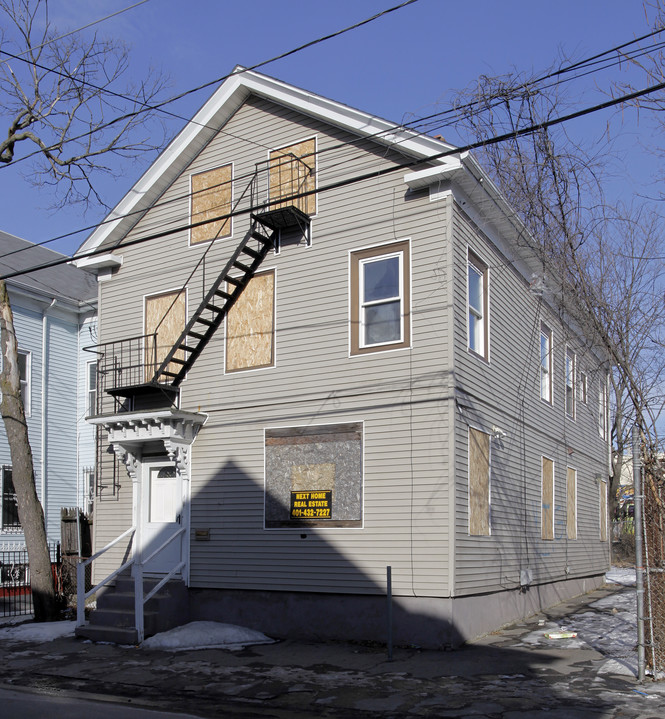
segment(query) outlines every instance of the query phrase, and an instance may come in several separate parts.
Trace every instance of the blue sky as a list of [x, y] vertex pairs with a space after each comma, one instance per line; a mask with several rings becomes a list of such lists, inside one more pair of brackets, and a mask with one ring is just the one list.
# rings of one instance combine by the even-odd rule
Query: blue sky
[[[399, 122], [443, 109], [451, 90], [465, 87], [482, 75], [498, 75], [512, 70], [539, 71], [552, 65], [562, 54], [579, 60], [649, 31], [641, 0], [472, 0], [453, 2], [446, 0], [421, 0], [373, 23], [262, 68], [262, 72], [368, 112]], [[123, 39], [131, 48], [131, 73], [138, 78], [151, 66], [170, 77], [170, 96], [223, 76], [237, 64], [249, 66], [398, 4], [398, 0], [188, 0], [151, 0], [95, 27], [98, 34]], [[3, 199], [0, 229], [38, 243], [64, 233], [72, 233], [102, 218], [106, 212], [99, 208], [84, 215], [78, 206], [52, 213], [46, 209], [52, 199], [46, 190], [36, 190], [22, 179], [25, 163], [0, 169], [0, 195]], [[653, 192], [654, 157], [646, 150], [652, 130], [647, 117], [637, 126], [629, 111], [622, 141], [626, 159], [631, 157], [631, 193]], [[62, 31], [74, 29], [133, 4], [134, 0], [49, 0], [50, 19]], [[121, 166], [122, 178], [99, 186], [106, 202], [113, 206], [140, 175], [147, 165], [127, 162]], [[210, 88], [169, 106], [171, 111], [190, 118], [212, 93]], [[602, 133], [612, 114], [599, 113], [578, 126], [581, 138]], [[600, 100], [597, 85], [610, 79], [590, 77], [576, 92], [581, 105]], [[88, 234], [83, 232], [48, 246], [71, 254]], [[180, 129], [185, 121], [167, 118], [170, 137]], [[450, 141], [464, 141], [444, 133]]]

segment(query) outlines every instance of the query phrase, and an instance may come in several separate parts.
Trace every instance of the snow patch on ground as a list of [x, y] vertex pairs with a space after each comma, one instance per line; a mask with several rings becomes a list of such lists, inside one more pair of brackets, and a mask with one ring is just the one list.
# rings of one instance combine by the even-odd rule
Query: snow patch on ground
[[237, 650], [249, 645], [260, 644], [269, 644], [275, 641], [260, 632], [239, 626], [209, 621], [200, 621], [190, 623], [156, 635], [147, 639], [142, 643], [141, 647], [151, 649], [163, 649], [175, 651], [198, 649], [221, 648]]
[[612, 567], [606, 574], [606, 582], [627, 586], [636, 586], [636, 572], [635, 568], [630, 568]]
[[60, 621], [58, 622], [25, 623], [20, 625], [0, 628], [0, 641], [26, 641], [40, 643], [52, 641], [59, 638], [69, 636], [74, 636], [76, 621]]

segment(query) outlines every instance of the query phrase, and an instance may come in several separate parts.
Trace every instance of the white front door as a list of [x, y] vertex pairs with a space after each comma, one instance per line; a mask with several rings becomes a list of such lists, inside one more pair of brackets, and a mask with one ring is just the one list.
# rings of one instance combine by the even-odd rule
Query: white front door
[[[185, 483], [172, 462], [146, 462], [143, 466], [143, 477], [141, 511], [141, 534], [142, 556], [144, 562], [171, 537], [185, 525], [184, 498], [183, 491]], [[144, 565], [143, 570], [145, 574], [167, 574], [183, 559], [184, 539], [185, 532], [181, 534]]]

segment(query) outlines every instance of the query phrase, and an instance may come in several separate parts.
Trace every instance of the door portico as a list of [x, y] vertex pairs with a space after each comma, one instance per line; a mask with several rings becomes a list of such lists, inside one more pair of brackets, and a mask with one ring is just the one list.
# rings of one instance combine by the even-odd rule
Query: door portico
[[101, 425], [107, 430], [109, 443], [126, 468], [132, 482], [134, 539], [133, 546], [133, 557], [143, 573], [154, 576], [168, 575], [177, 565], [183, 564], [177, 573], [188, 585], [189, 573], [189, 513], [191, 466], [191, 449], [198, 432], [207, 419], [205, 414], [188, 412], [172, 409], [127, 413], [89, 419], [92, 423]]

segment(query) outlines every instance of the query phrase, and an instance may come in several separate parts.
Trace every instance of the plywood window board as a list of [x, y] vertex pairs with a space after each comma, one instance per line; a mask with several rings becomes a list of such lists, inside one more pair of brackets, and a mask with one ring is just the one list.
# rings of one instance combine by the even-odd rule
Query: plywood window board
[[230, 372], [274, 366], [275, 281], [275, 274], [273, 270], [255, 275], [245, 288], [231, 309], [227, 317], [226, 346], [226, 371]]
[[191, 176], [191, 223], [207, 223], [190, 228], [190, 244], [196, 244], [232, 235], [232, 221], [230, 217], [220, 220], [213, 219], [230, 213], [232, 209], [232, 176], [233, 172], [232, 163], [218, 168], [195, 174]]
[[469, 535], [490, 535], [490, 438], [489, 434], [469, 427]]
[[[146, 375], [154, 373], [180, 336], [186, 324], [186, 291], [174, 291], [145, 297], [145, 334], [149, 336], [156, 334], [155, 344], [149, 337], [146, 346]], [[168, 371], [176, 371], [180, 370], [180, 365], [173, 364], [168, 367]], [[182, 359], [182, 352], [175, 356]]]
[[554, 464], [553, 460], [543, 456], [542, 461], [541, 527], [541, 538], [545, 540], [554, 540]]
[[265, 429], [265, 528], [343, 527], [357, 528], [362, 526], [363, 471], [363, 425], [359, 421], [345, 424], [283, 428]]
[[269, 196], [272, 209], [293, 205], [309, 216], [316, 214], [316, 193], [281, 203], [274, 201], [279, 199], [312, 191], [316, 189], [316, 140], [312, 138], [286, 147], [271, 151], [269, 157]]
[[567, 517], [567, 535], [568, 539], [577, 539], [577, 471], [569, 467], [567, 469], [566, 497]]
[[599, 484], [600, 524], [600, 540], [604, 542], [608, 541], [608, 516], [607, 493], [607, 482], [601, 480]]

